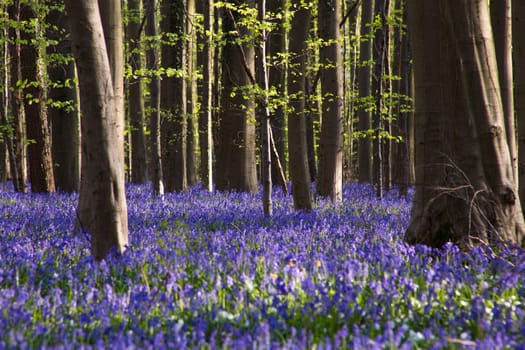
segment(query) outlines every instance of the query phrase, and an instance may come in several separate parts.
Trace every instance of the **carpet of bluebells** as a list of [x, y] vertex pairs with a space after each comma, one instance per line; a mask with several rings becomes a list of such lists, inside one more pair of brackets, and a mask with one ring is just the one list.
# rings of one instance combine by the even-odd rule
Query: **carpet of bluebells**
[[375, 199], [373, 188], [357, 185], [346, 185], [341, 205], [320, 201], [311, 213], [294, 212], [291, 199], [276, 190], [274, 194], [274, 217], [268, 218], [262, 214], [260, 194], [210, 193], [198, 188], [177, 194], [167, 194], [161, 199], [154, 197], [146, 186], [131, 186], [127, 188], [131, 247], [122, 255], [112, 254], [103, 262], [95, 262], [90, 254], [89, 235], [74, 232], [77, 195], [63, 194], [41, 195], [15, 193], [8, 189], [0, 190], [0, 348], [191, 349], [437, 349], [475, 348], [482, 349], [525, 348], [525, 252], [510, 247], [498, 249], [478, 248], [466, 254], [450, 244], [439, 250], [403, 244], [402, 234], [409, 220], [410, 201], [391, 193], [381, 200]]

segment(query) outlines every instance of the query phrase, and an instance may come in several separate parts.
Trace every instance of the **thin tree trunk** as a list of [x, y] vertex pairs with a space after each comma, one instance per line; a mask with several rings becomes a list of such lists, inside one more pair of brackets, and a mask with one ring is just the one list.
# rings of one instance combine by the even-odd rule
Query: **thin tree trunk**
[[188, 42], [187, 51], [187, 72], [188, 76], [187, 81], [187, 146], [186, 150], [187, 152], [187, 178], [188, 186], [192, 186], [196, 185], [198, 180], [197, 176], [196, 151], [195, 138], [197, 130], [195, 114], [196, 110], [196, 78], [195, 74], [196, 56], [196, 47], [195, 43], [196, 37], [194, 21], [195, 22], [195, 0], [187, 0], [187, 11], [186, 13]]
[[[15, 191], [23, 193], [27, 193], [26, 174], [26, 151], [25, 118], [23, 108], [21, 87], [18, 83], [21, 79], [20, 50], [20, 29], [12, 25], [9, 29], [9, 37], [10, 39], [8, 47], [9, 51], [10, 73], [10, 82], [11, 97], [9, 101], [9, 108], [13, 117], [12, 126], [14, 133], [13, 151], [14, 155], [13, 180]], [[15, 0], [8, 8], [9, 19], [17, 23], [20, 22], [20, 4], [19, 0]]]
[[[213, 29], [213, 0], [206, 0], [204, 1], [197, 1], [198, 11], [204, 16], [203, 31], [198, 37], [203, 49], [198, 52], [198, 66], [202, 67], [202, 82], [199, 86], [198, 95], [200, 99], [199, 122], [199, 139], [201, 168], [201, 180], [204, 187], [213, 192], [213, 145], [212, 122], [212, 105], [213, 61], [212, 33]], [[205, 34], [210, 32], [210, 36]]]
[[159, 69], [159, 66], [158, 31], [156, 16], [157, 0], [145, 0], [146, 22], [145, 29], [149, 44], [146, 53], [146, 65], [150, 73], [149, 93], [150, 91], [149, 106], [150, 113], [149, 118], [150, 139], [149, 144], [150, 152], [149, 157], [151, 173], [152, 189], [155, 194], [162, 196], [164, 193], [161, 154], [161, 144], [160, 129], [161, 125], [160, 104], [160, 95], [161, 81], [156, 73]]
[[371, 25], [373, 18], [374, 0], [363, 0], [362, 3], [360, 41], [360, 50], [359, 59], [358, 80], [359, 96], [361, 100], [361, 106], [357, 109], [358, 123], [358, 129], [363, 135], [359, 138], [358, 153], [358, 164], [359, 174], [358, 179], [360, 183], [369, 183], [372, 181], [371, 162], [371, 140], [369, 136], [369, 131], [371, 128], [371, 115], [369, 110], [371, 91], [371, 67], [369, 63], [372, 58], [372, 48]]
[[[257, 48], [257, 78], [258, 84], [263, 92], [263, 96], [259, 99], [258, 108], [261, 121], [261, 175], [263, 186], [263, 199], [262, 201], [264, 214], [271, 217], [273, 213], [272, 196], [272, 165], [271, 158], [270, 123], [269, 100], [268, 96], [269, 86], [266, 58], [266, 31], [262, 28], [260, 42]], [[261, 24], [265, 19], [266, 15], [266, 0], [258, 0], [258, 20]]]
[[323, 197], [327, 197], [336, 203], [342, 200], [343, 140], [343, 71], [342, 67], [339, 24], [340, 20], [340, 4], [338, 0], [333, 1], [319, 0], [318, 18], [319, 36], [322, 41], [320, 52], [320, 69], [322, 97], [321, 129], [319, 147], [319, 170], [316, 185], [317, 194]]
[[[92, 252], [97, 260], [103, 259], [113, 247], [122, 252], [128, 244], [127, 208], [125, 195], [124, 182], [123, 120], [123, 109], [119, 106], [122, 90], [114, 89], [114, 82], [121, 79], [122, 75], [115, 76], [117, 72], [122, 72], [124, 62], [116, 52], [122, 49], [122, 38], [118, 33], [118, 28], [111, 26], [106, 28], [114, 34], [105, 35], [114, 39], [113, 43], [108, 45], [108, 50], [103, 41], [104, 33], [97, 0], [66, 0], [66, 9], [69, 15], [69, 21], [73, 44], [73, 50], [79, 75], [80, 97], [82, 116], [82, 173], [78, 213], [79, 225], [91, 234]], [[120, 18], [120, 2], [112, 2], [106, 10]], [[116, 54], [117, 58], [110, 59], [108, 52]]]
[[[268, 74], [269, 86], [275, 89], [279, 96], [284, 96], [286, 88], [286, 66], [279, 54], [286, 54], [287, 47], [286, 46], [287, 32], [285, 23], [279, 21], [273, 31], [269, 33], [267, 46], [269, 63]], [[272, 184], [281, 183], [281, 171], [286, 173], [286, 147], [285, 124], [285, 112], [283, 107], [279, 105], [275, 109], [270, 119], [272, 131], [274, 137], [275, 147], [282, 169], [278, 169], [277, 159], [272, 160]], [[270, 0], [266, 2], [268, 10], [273, 13], [284, 13], [287, 0]]]
[[128, 103], [131, 132], [131, 182], [140, 184], [148, 182], [146, 146], [144, 131], [145, 118], [144, 103], [144, 95], [141, 74], [142, 66], [143, 68], [141, 53], [142, 49], [141, 44], [141, 23], [142, 19], [141, 12], [141, 0], [128, 0], [128, 14], [129, 20], [127, 30], [127, 37], [129, 44], [129, 63], [133, 74], [128, 84], [129, 94], [129, 99]]
[[[313, 202], [310, 175], [308, 163], [307, 150], [305, 116], [305, 80], [306, 62], [308, 31], [310, 19], [310, 14], [308, 9], [301, 7], [293, 14], [291, 26], [289, 49], [290, 53], [290, 63], [288, 79], [288, 85], [291, 111], [288, 120], [288, 142], [290, 173], [292, 185], [292, 192], [294, 203], [295, 210], [312, 210]], [[292, 4], [300, 6], [300, 1], [294, 0]]]

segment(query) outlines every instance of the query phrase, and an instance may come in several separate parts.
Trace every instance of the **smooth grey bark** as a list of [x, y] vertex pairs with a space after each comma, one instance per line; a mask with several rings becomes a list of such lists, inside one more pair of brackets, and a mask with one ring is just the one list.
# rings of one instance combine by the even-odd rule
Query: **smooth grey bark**
[[[520, 202], [525, 203], [525, 66], [522, 64], [514, 64], [514, 103], [517, 125], [517, 147], [518, 153], [517, 157], [518, 161], [518, 183]], [[525, 2], [520, 0], [512, 0], [512, 40], [513, 58], [514, 62], [525, 62]]]
[[57, 44], [46, 47], [48, 54], [58, 54], [69, 59], [65, 62], [50, 62], [47, 66], [47, 71], [49, 78], [52, 83], [48, 91], [48, 98], [55, 102], [60, 102], [63, 106], [51, 104], [48, 108], [48, 115], [51, 126], [51, 140], [54, 169], [55, 183], [57, 190], [68, 192], [75, 192], [79, 190], [80, 176], [80, 120], [79, 109], [74, 105], [78, 104], [76, 84], [73, 83], [76, 78], [75, 67], [72, 55], [71, 40], [65, 12], [53, 8], [48, 15], [48, 22], [53, 24], [57, 27], [48, 29], [48, 38]]
[[310, 172], [308, 164], [306, 135], [305, 114], [305, 82], [306, 62], [308, 31], [310, 20], [310, 14], [309, 10], [300, 6], [300, 1], [296, 0], [291, 2], [298, 7], [292, 18], [289, 44], [290, 62], [288, 81], [289, 102], [290, 110], [288, 120], [288, 130], [289, 168], [292, 185], [292, 192], [294, 203], [295, 210], [311, 210], [313, 205], [312, 191], [311, 187]]
[[318, 195], [329, 198], [336, 203], [342, 200], [343, 146], [343, 70], [342, 66], [339, 23], [340, 23], [340, 2], [336, 0], [319, 0], [318, 19], [319, 37], [322, 41], [320, 52], [320, 75], [322, 95], [321, 127], [318, 152], [319, 158], [319, 166], [316, 189]]
[[411, 0], [409, 4], [409, 20], [414, 58], [416, 102], [416, 182], [411, 221], [405, 237], [408, 242], [440, 246], [450, 240], [464, 248], [501, 242], [523, 245], [525, 233], [521, 206], [513, 179], [513, 168], [505, 131], [503, 106], [501, 99], [496, 59], [488, 6], [485, 0], [448, 0], [440, 3]]
[[148, 38], [148, 46], [146, 50], [146, 66], [149, 72], [150, 78], [149, 87], [150, 97], [148, 103], [150, 113], [149, 118], [149, 127], [150, 131], [149, 142], [149, 158], [151, 173], [152, 190], [154, 194], [162, 196], [164, 192], [161, 153], [161, 135], [160, 131], [161, 123], [161, 113], [160, 96], [161, 84], [160, 79], [157, 74], [160, 64], [158, 44], [158, 38], [157, 13], [156, 11], [158, 0], [144, 0], [146, 21], [145, 27], [145, 31]]
[[358, 87], [361, 104], [357, 111], [358, 123], [358, 130], [367, 135], [363, 135], [359, 138], [358, 151], [358, 179], [360, 183], [370, 183], [372, 180], [371, 158], [372, 160], [371, 140], [368, 133], [371, 128], [371, 114], [369, 110], [369, 101], [371, 94], [371, 66], [369, 62], [372, 58], [372, 38], [371, 25], [373, 18], [374, 0], [363, 0], [361, 7], [361, 19], [360, 42], [358, 77]]
[[[80, 102], [82, 114], [82, 169], [78, 210], [79, 225], [91, 235], [92, 253], [97, 260], [101, 260], [114, 248], [121, 252], [128, 246], [128, 225], [124, 181], [123, 118], [122, 108], [118, 106], [121, 91], [115, 91], [114, 82], [122, 77], [121, 75], [115, 78], [112, 71], [110, 62], [114, 62], [113, 73], [121, 72], [123, 68], [123, 60], [114, 59], [111, 61], [106, 47], [103, 28], [97, 0], [66, 0], [66, 6], [72, 38], [73, 48], [78, 74], [80, 93]], [[122, 48], [122, 37], [113, 32], [115, 42], [107, 47]], [[120, 2], [114, 0], [111, 4], [112, 11], [119, 14]]]
[[199, 34], [198, 41], [202, 47], [197, 56], [198, 64], [202, 73], [202, 80], [198, 87], [198, 98], [200, 98], [199, 123], [198, 124], [199, 131], [200, 165], [201, 180], [203, 185], [209, 192], [213, 191], [213, 145], [212, 122], [212, 110], [213, 106], [212, 99], [212, 87], [214, 71], [213, 70], [213, 49], [212, 45], [213, 31], [213, 0], [204, 0], [202, 1], [197, 1], [197, 12], [203, 14], [203, 32]]
[[188, 38], [187, 47], [187, 106], [187, 145], [186, 152], [187, 164], [186, 168], [188, 186], [193, 186], [197, 184], [198, 180], [196, 154], [196, 150], [197, 120], [196, 115], [197, 111], [196, 104], [196, 83], [196, 43], [195, 45], [196, 38], [195, 19], [196, 9], [195, 0], [187, 0], [186, 21], [186, 30]]
[[140, 184], [148, 182], [146, 142], [144, 131], [145, 122], [144, 95], [142, 80], [140, 72], [143, 66], [141, 54], [142, 49], [141, 44], [141, 25], [142, 17], [140, 0], [128, 0], [128, 15], [129, 21], [126, 29], [127, 39], [129, 43], [129, 62], [132, 72], [132, 76], [128, 84], [129, 98], [128, 102], [131, 139], [131, 182]]

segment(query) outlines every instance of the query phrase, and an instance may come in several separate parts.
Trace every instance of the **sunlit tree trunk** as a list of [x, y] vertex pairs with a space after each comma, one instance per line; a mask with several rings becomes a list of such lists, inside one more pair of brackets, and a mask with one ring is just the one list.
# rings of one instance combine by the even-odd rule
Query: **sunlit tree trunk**
[[288, 119], [288, 137], [289, 159], [289, 168], [292, 185], [292, 192], [295, 209], [302, 210], [312, 210], [313, 202], [311, 184], [307, 153], [305, 114], [305, 77], [307, 57], [306, 59], [308, 33], [310, 18], [309, 10], [300, 6], [301, 1], [295, 0], [291, 2], [299, 8], [293, 15], [291, 26], [289, 47], [290, 57], [290, 63], [288, 79], [288, 85], [290, 113]]
[[129, 118], [131, 130], [131, 182], [140, 184], [148, 181], [146, 144], [144, 130], [145, 119], [144, 102], [144, 93], [142, 84], [141, 71], [143, 67], [141, 53], [142, 49], [141, 44], [141, 27], [142, 17], [140, 0], [128, 0], [128, 14], [129, 22], [127, 28], [127, 39], [129, 43], [129, 63], [133, 73], [131, 78], [128, 83], [129, 95], [128, 105], [129, 111]]
[[162, 15], [161, 28], [165, 40], [173, 42], [162, 44], [162, 65], [165, 70], [178, 70], [173, 77], [169, 75], [163, 77], [161, 85], [161, 107], [163, 120], [162, 137], [163, 170], [165, 189], [169, 192], [185, 190], [188, 186], [187, 177], [187, 115], [186, 64], [186, 44], [184, 36], [185, 32], [185, 15], [186, 9], [184, 0], [163, 0], [162, 5]]
[[24, 109], [26, 116], [26, 135], [29, 142], [27, 147], [29, 168], [29, 176], [32, 192], [41, 193], [55, 192], [55, 185], [53, 173], [53, 163], [51, 153], [51, 142], [50, 138], [46, 107], [44, 103], [46, 99], [45, 94], [43, 76], [41, 71], [42, 67], [42, 62], [39, 56], [37, 44], [40, 31], [38, 27], [39, 23], [32, 5], [21, 3], [20, 20], [27, 25], [21, 32], [22, 45], [21, 46], [21, 76], [24, 83], [23, 93], [24, 97]]
[[488, 244], [503, 241], [522, 245], [525, 234], [521, 207], [513, 177], [513, 168], [505, 131], [503, 105], [501, 99], [497, 65], [487, 1], [481, 0], [449, 0], [439, 3], [411, 0], [408, 4], [414, 62], [416, 90], [416, 182], [411, 221], [405, 238], [411, 243], [420, 243], [436, 246], [452, 241], [465, 248], [478, 244]]
[[[79, 225], [91, 235], [92, 250], [95, 258], [99, 260], [104, 258], [113, 247], [122, 252], [128, 244], [127, 207], [125, 195], [124, 180], [123, 119], [123, 109], [120, 105], [122, 90], [114, 89], [114, 83], [122, 78], [122, 75], [114, 76], [123, 70], [123, 56], [116, 52], [122, 49], [122, 37], [119, 33], [118, 24], [106, 27], [107, 31], [112, 33], [105, 36], [111, 39], [106, 48], [104, 31], [97, 0], [66, 0], [66, 6], [72, 38], [74, 54], [78, 72], [82, 118], [81, 126], [82, 132], [82, 168], [78, 214]], [[109, 11], [120, 19], [120, 1], [109, 1], [103, 11]], [[112, 53], [118, 56], [110, 59]]]
[[195, 0], [187, 0], [186, 23], [188, 39], [187, 54], [187, 72], [188, 76], [187, 81], [187, 146], [187, 178], [188, 186], [192, 186], [196, 185], [198, 180], [196, 158], [196, 135], [197, 131], [196, 118], [196, 78], [195, 74], [196, 58], [196, 47], [195, 42], [196, 38], [195, 21]]
[[[372, 48], [371, 25], [373, 18], [374, 0], [362, 0], [360, 42], [358, 77], [358, 82], [359, 96], [361, 100], [361, 105], [357, 111], [358, 123], [358, 130], [363, 133], [368, 133], [371, 128], [371, 121], [370, 104], [369, 100], [371, 95], [371, 66], [369, 62], [372, 58]], [[359, 172], [358, 179], [360, 183], [369, 183], [372, 181], [371, 164], [371, 141], [370, 137], [362, 135], [359, 140], [358, 151], [358, 168]]]
[[146, 66], [150, 74], [150, 80], [149, 87], [150, 97], [148, 102], [149, 112], [149, 129], [150, 133], [149, 148], [149, 158], [151, 173], [152, 189], [155, 194], [163, 196], [164, 191], [161, 155], [161, 144], [160, 129], [161, 125], [160, 102], [160, 93], [161, 83], [159, 78], [156, 73], [160, 65], [158, 42], [157, 9], [158, 0], [144, 0], [146, 21], [145, 28], [146, 34], [148, 38], [148, 46], [146, 52]]
[[55, 183], [57, 190], [68, 192], [74, 192], [79, 190], [80, 174], [80, 118], [78, 108], [74, 105], [78, 103], [76, 85], [74, 81], [76, 77], [74, 62], [72, 56], [71, 38], [65, 34], [69, 31], [66, 14], [62, 11], [53, 8], [48, 15], [48, 22], [57, 26], [48, 30], [48, 38], [57, 44], [48, 46], [48, 54], [58, 54], [69, 59], [65, 62], [48, 62], [47, 69], [49, 78], [52, 83], [48, 90], [49, 98], [56, 104], [51, 104], [48, 109], [48, 115], [51, 125], [52, 143], [52, 150], [54, 169]]
[[204, 1], [197, 1], [197, 12], [203, 14], [203, 33], [198, 34], [199, 44], [202, 45], [202, 49], [198, 51], [198, 66], [201, 67], [202, 79], [198, 89], [198, 96], [200, 99], [199, 122], [199, 135], [201, 180], [203, 185], [209, 191], [213, 191], [213, 146], [212, 123], [212, 96], [213, 70], [213, 49], [212, 45], [213, 17], [213, 0], [206, 0]]

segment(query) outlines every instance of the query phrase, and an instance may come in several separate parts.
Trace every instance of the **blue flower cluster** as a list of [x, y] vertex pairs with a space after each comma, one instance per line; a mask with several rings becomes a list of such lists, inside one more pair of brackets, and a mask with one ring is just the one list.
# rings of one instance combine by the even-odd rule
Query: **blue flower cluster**
[[342, 204], [319, 201], [313, 212], [294, 212], [291, 200], [276, 189], [274, 195], [274, 217], [268, 218], [262, 214], [260, 194], [212, 193], [196, 188], [183, 193], [154, 197], [147, 187], [129, 185], [127, 189], [130, 231], [130, 247], [122, 256], [113, 255], [98, 263], [91, 257], [89, 235], [74, 233], [76, 194], [23, 195], [7, 190], [0, 193], [0, 348], [163, 349], [415, 349], [470, 348], [486, 349], [519, 348], [525, 345], [525, 251], [505, 247], [499, 249], [479, 248], [467, 253], [449, 244], [440, 250], [403, 244], [401, 236], [408, 223], [410, 202], [392, 193], [381, 200], [376, 199], [372, 188], [359, 185], [346, 185]]

